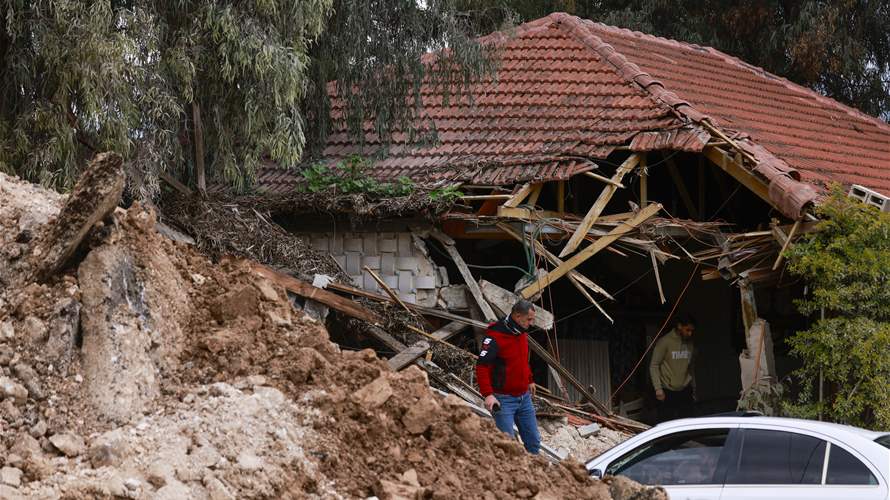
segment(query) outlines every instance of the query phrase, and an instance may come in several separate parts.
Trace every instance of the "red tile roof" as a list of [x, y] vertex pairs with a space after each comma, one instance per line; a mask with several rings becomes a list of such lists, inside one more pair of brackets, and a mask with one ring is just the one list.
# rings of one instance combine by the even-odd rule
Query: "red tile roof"
[[880, 120], [714, 49], [661, 38], [555, 13], [552, 18], [578, 24], [610, 46], [662, 86], [690, 105], [679, 110], [690, 116], [686, 111], [708, 116], [711, 122], [729, 135], [750, 138], [743, 142], [756, 157], [782, 165], [803, 181], [820, 186], [830, 182], [845, 184], [859, 184], [890, 195], [890, 126]]
[[[473, 99], [453, 99], [445, 106], [437, 90], [424, 87], [424, 114], [434, 122], [439, 142], [433, 146], [411, 147], [405, 133], [395, 132], [388, 156], [374, 163], [371, 174], [386, 180], [405, 175], [419, 182], [453, 181], [480, 184], [510, 184], [532, 180], [563, 179], [593, 167], [593, 160], [606, 158], [618, 145], [637, 151], [668, 149], [699, 152], [710, 138], [708, 125], [721, 130], [758, 161], [754, 170], [770, 184], [770, 197], [786, 215], [794, 217], [818, 195], [808, 184], [821, 186], [830, 181], [861, 184], [890, 195], [890, 125], [712, 49], [607, 26], [559, 13], [522, 25], [509, 34], [498, 33], [482, 38], [501, 47], [501, 59], [497, 79], [481, 82], [472, 89]], [[364, 150], [343, 129], [332, 132], [322, 156], [333, 163], [355, 153], [369, 156], [380, 148], [379, 142], [368, 124]], [[263, 171], [259, 177], [260, 187], [278, 191], [292, 187], [292, 174]], [[343, 112], [343, 104], [334, 99], [334, 117]]]

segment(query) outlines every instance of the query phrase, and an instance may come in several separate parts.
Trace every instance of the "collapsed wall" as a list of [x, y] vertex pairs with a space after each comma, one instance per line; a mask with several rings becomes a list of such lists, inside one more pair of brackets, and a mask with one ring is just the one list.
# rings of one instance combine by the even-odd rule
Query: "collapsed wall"
[[341, 353], [321, 324], [292, 310], [284, 290], [252, 273], [244, 263], [233, 260], [215, 264], [185, 245], [165, 239], [155, 231], [155, 214], [137, 204], [124, 211], [106, 203], [117, 189], [116, 181], [93, 185], [99, 179], [118, 179], [119, 158], [109, 154], [96, 159], [70, 196], [64, 197], [0, 174], [0, 412], [0, 498], [330, 498], [378, 496], [382, 498], [614, 498], [665, 498], [662, 490], [644, 490], [624, 480], [593, 483], [579, 463], [552, 464], [530, 455], [453, 397], [442, 398], [430, 392], [425, 373], [414, 367], [395, 374], [370, 351]]

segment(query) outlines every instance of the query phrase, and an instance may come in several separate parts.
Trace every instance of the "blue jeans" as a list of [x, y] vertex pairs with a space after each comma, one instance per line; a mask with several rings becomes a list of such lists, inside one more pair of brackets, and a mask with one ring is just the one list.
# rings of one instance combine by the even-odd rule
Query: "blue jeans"
[[515, 436], [513, 427], [515, 423], [523, 443], [527, 451], [532, 454], [538, 454], [540, 447], [540, 437], [535, 412], [530, 394], [527, 392], [521, 396], [515, 396], [499, 394], [494, 394], [500, 405], [500, 409], [492, 414], [498, 429], [512, 437]]

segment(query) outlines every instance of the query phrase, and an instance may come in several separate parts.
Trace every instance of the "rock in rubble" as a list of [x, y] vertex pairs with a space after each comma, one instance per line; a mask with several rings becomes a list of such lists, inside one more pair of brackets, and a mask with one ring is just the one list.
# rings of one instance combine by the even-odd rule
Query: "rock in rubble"
[[380, 480], [377, 487], [376, 495], [382, 500], [414, 500], [422, 495], [423, 488], [407, 484], [384, 480]]
[[393, 395], [393, 391], [385, 375], [382, 375], [353, 394], [353, 401], [366, 409], [374, 409], [380, 407]]
[[17, 500], [25, 498], [19, 493], [17, 489], [10, 486], [0, 484], [0, 499], [9, 500]]
[[99, 436], [93, 440], [88, 451], [88, 457], [91, 464], [94, 468], [99, 468], [107, 466], [117, 466], [129, 455], [129, 447], [127, 443], [126, 437], [120, 429], [115, 429]]
[[78, 435], [71, 433], [59, 433], [52, 436], [48, 439], [54, 448], [68, 457], [75, 457], [82, 454], [85, 450], [86, 447], [83, 439]]
[[21, 404], [25, 403], [28, 397], [28, 391], [25, 387], [8, 377], [0, 377], [0, 396], [11, 399], [17, 404]]
[[668, 500], [669, 498], [665, 490], [659, 487], [649, 487], [641, 485], [623, 476], [614, 476], [604, 480], [608, 485], [611, 496], [616, 499], [651, 500]]
[[19, 487], [21, 485], [23, 472], [17, 468], [7, 466], [0, 469], [0, 483], [11, 486], [15, 487]]
[[6, 321], [0, 322], [0, 342], [10, 341], [15, 337], [15, 333], [12, 321], [8, 320]]
[[36, 400], [43, 400], [45, 396], [39, 377], [32, 367], [23, 363], [19, 363], [14, 366], [13, 370], [16, 376], [22, 381], [30, 396]]
[[43, 420], [39, 420], [36, 424], [29, 429], [29, 434], [33, 437], [38, 439], [44, 436], [48, 430], [46, 422]]
[[0, 345], [0, 367], [4, 367], [9, 365], [13, 358], [15, 354], [13, 349], [9, 346], [5, 345]]
[[408, 409], [402, 417], [402, 422], [408, 432], [412, 434], [420, 434], [426, 431], [430, 424], [434, 420], [433, 416], [439, 408], [438, 403], [431, 397], [422, 398]]

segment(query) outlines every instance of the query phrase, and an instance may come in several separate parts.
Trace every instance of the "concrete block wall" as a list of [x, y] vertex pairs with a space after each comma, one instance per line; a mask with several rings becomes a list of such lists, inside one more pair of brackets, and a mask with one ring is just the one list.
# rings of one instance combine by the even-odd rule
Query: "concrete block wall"
[[435, 307], [438, 299], [438, 290], [449, 285], [446, 268], [435, 265], [423, 240], [410, 232], [341, 232], [336, 233], [316, 233], [304, 234], [315, 250], [332, 255], [341, 268], [352, 278], [354, 286], [373, 292], [383, 292], [371, 275], [362, 269], [367, 266], [380, 276], [388, 286], [398, 293], [403, 301], [429, 307]]

